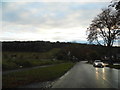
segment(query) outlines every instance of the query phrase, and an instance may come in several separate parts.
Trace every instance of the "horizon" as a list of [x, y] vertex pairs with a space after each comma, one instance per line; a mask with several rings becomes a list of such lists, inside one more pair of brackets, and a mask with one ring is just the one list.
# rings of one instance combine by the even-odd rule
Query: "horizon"
[[[37, 40], [33, 40], [35, 41], [1, 41], [0, 40], [1, 46], [3, 42], [44, 42], [55, 43], [59, 42], [60, 43], [68, 43], [79, 44], [92, 45], [103, 46], [105, 45], [100, 45], [96, 43], [92, 43], [86, 42], [82, 41], [84, 42], [75, 41], [67, 42], [55, 41], [54, 42], [50, 41]], [[120, 47], [119, 45], [114, 45], [111, 47]], [[107, 47], [106, 45], [105, 47]], [[119, 43], [119, 42], [118, 41], [118, 43]]]
[[90, 44], [88, 42], [82, 41], [67, 41], [69, 42], [65, 41], [67, 42], [57, 41], [51, 41], [39, 40], [23, 40], [25, 41], [21, 40], [14, 40], [8, 41], [10, 40], [6, 41], [7, 40], [3, 41], [0, 41], [1, 42], [30, 42], [30, 41], [34, 42], [38, 41], [36, 42], [43, 42], [41, 41], [46, 42], [48, 42], [55, 43], [53, 42], [57, 43], [55, 42], [66, 43], [77, 43], [86, 44]]

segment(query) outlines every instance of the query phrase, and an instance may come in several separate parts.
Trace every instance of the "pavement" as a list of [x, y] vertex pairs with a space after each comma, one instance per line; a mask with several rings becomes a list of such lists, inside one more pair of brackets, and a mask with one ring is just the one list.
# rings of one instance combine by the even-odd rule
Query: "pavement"
[[53, 88], [112, 88], [119, 89], [120, 87], [120, 70], [107, 67], [101, 68], [97, 67], [93, 67], [93, 65], [92, 64], [88, 64], [84, 61], [80, 62], [79, 62], [71, 69], [64, 75], [56, 81], [54, 83], [52, 87]]

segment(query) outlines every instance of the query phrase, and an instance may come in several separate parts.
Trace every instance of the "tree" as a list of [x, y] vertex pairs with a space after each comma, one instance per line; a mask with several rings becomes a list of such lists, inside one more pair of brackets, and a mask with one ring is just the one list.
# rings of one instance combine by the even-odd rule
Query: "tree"
[[110, 5], [109, 6], [109, 7], [113, 7], [117, 10], [120, 10], [120, 0], [112, 0]]
[[118, 10], [120, 13], [120, 1], [118, 1], [115, 7], [117, 11]]
[[106, 8], [108, 9], [102, 9], [102, 12], [95, 18], [94, 19], [87, 30], [88, 34], [88, 37], [87, 38], [90, 43], [95, 42], [93, 41], [97, 41], [98, 44], [102, 45], [100, 41], [104, 41], [102, 43], [106, 46], [112, 46], [115, 39], [116, 39], [120, 32], [118, 32], [119, 26], [120, 17], [118, 15], [117, 11], [110, 8]]
[[[114, 0], [110, 2], [112, 3], [107, 7], [114, 7], [112, 8], [116, 9], [118, 15], [117, 16], [119, 19], [120, 17], [120, 0]], [[118, 24], [120, 25], [120, 20]]]

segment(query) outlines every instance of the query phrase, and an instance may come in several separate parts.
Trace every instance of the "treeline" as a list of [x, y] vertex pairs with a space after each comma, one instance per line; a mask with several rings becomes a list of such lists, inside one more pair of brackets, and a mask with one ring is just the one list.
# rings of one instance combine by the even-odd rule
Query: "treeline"
[[[87, 60], [104, 59], [110, 59], [117, 60], [119, 59], [118, 54], [120, 54], [120, 48], [118, 47], [109, 47], [97, 45], [82, 44], [66, 42], [57, 42], [41, 41], [16, 41], [12, 42], [2, 42], [2, 51], [5, 52], [34, 52], [44, 53], [45, 56], [45, 53], [43, 52], [46, 52], [46, 57], [47, 57], [51, 59], [52, 59], [52, 56], [54, 59], [63, 60], [74, 60], [78, 61], [83, 60]], [[55, 48], [59, 48], [59, 50], [55, 49], [54, 52], [55, 50], [55, 54], [53, 54], [49, 57], [48, 57], [47, 52], [52, 53], [53, 53], [53, 51], [52, 49], [54, 49]], [[40, 56], [40, 54], [36, 56], [39, 58], [41, 58], [44, 56]], [[51, 52], [50, 50], [51, 50], [52, 50]]]
[[[70, 44], [72, 45], [61, 50], [57, 56], [58, 58], [62, 59], [66, 58], [64, 59], [69, 59], [73, 60], [74, 59], [78, 59], [79, 61], [84, 60], [92, 60], [92, 61], [96, 59], [100, 59], [104, 60], [107, 59], [105, 60], [109, 59], [116, 60], [120, 59], [117, 55], [120, 54], [120, 48], [118, 47], [107, 47], [103, 46], [91, 45], [74, 44]], [[67, 57], [68, 55], [69, 53], [69, 57]]]
[[14, 41], [12, 42], [2, 42], [2, 51], [8, 51], [23, 52], [45, 52], [51, 50], [53, 48], [60, 48], [64, 47], [68, 45], [68, 43], [64, 43], [63, 41], [63, 43], [57, 42], [41, 41]]

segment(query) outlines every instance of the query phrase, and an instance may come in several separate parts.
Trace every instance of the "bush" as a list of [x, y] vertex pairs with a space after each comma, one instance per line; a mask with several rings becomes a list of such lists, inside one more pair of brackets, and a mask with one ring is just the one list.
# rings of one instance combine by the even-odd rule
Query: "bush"
[[16, 60], [13, 62], [20, 66], [27, 67], [28, 67], [32, 66], [32, 62], [31, 64], [30, 60]]
[[3, 70], [7, 70], [10, 69], [8, 70], [18, 68], [18, 65], [12, 62], [7, 62], [3, 61], [2, 64], [2, 68]]
[[109, 65], [110, 68], [120, 69], [120, 65]]

